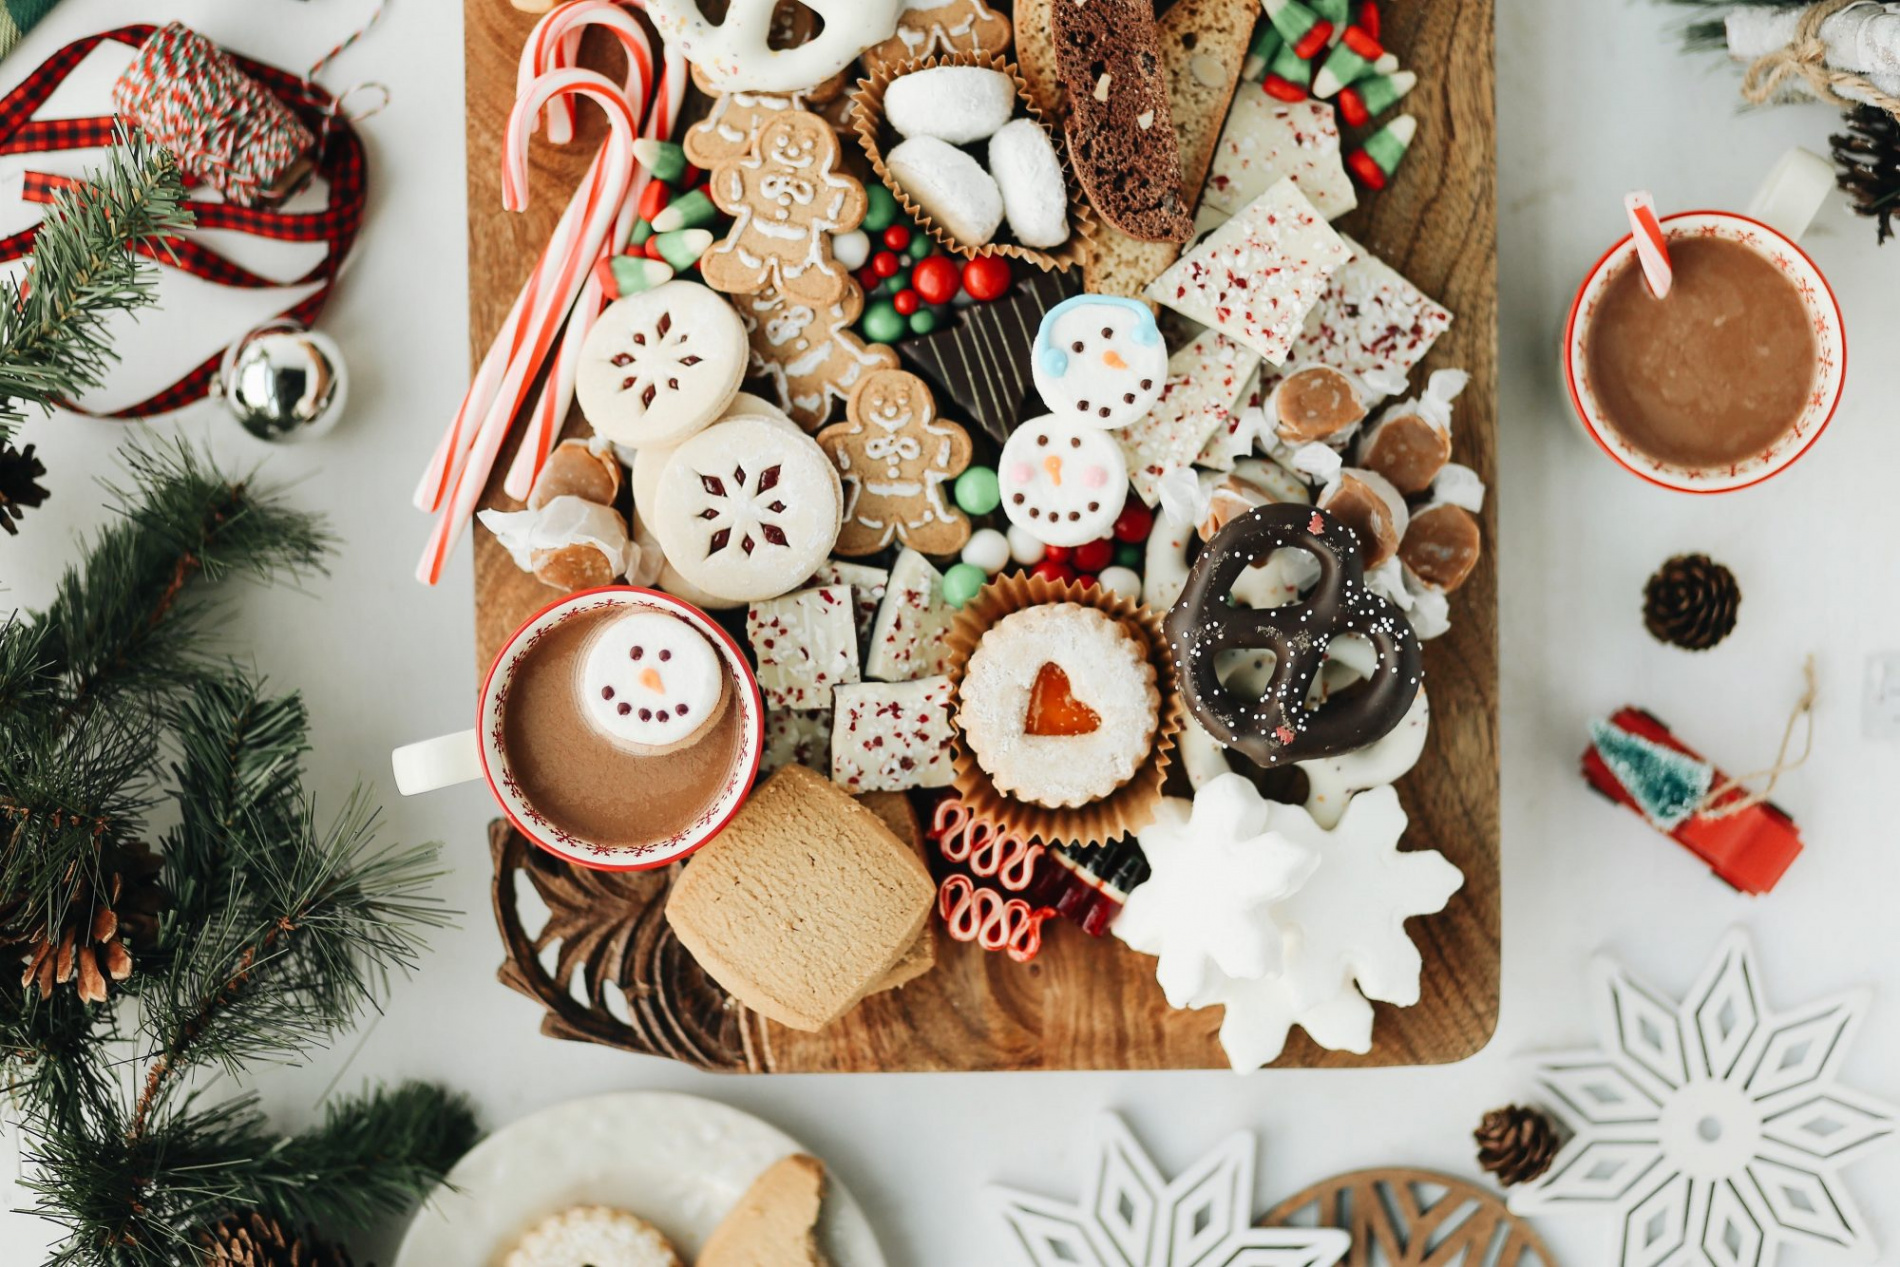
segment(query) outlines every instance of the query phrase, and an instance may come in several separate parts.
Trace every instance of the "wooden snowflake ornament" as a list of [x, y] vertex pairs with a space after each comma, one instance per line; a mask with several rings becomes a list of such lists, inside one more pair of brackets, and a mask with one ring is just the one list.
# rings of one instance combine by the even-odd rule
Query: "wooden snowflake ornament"
[[1514, 1191], [1510, 1208], [1524, 1215], [1608, 1208], [1620, 1217], [1618, 1262], [1625, 1267], [1770, 1267], [1782, 1245], [1846, 1250], [1858, 1262], [1878, 1261], [1878, 1249], [1842, 1182], [1842, 1168], [1894, 1135], [1896, 1109], [1838, 1084], [1838, 1069], [1870, 996], [1852, 992], [1783, 1013], [1771, 1012], [1763, 997], [1752, 942], [1739, 930], [1725, 938], [1708, 968], [1683, 1001], [1676, 1004], [1605, 959], [1594, 970], [1602, 1049], [1540, 1058], [1535, 1072], [1550, 1107], [1574, 1133], [1543, 1177]]
[[1337, 1229], [1251, 1228], [1256, 1143], [1250, 1133], [1236, 1132], [1174, 1181], [1166, 1180], [1120, 1119], [1109, 1113], [1099, 1119], [1096, 1146], [1082, 1201], [1073, 1205], [1002, 1187], [990, 1189], [991, 1203], [1008, 1225], [1011, 1240], [1032, 1267], [1335, 1267], [1351, 1247], [1351, 1236]]

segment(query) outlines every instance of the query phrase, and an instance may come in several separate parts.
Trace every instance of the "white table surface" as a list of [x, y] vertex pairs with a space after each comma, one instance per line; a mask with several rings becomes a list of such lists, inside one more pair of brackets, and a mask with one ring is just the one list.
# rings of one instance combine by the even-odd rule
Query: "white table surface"
[[[306, 448], [267, 450], [210, 410], [160, 430], [203, 435], [232, 463], [266, 458], [303, 504], [327, 510], [345, 539], [330, 576], [299, 592], [243, 594], [231, 634], [278, 687], [304, 689], [313, 720], [310, 786], [332, 810], [360, 778], [383, 800], [388, 839], [447, 841], [443, 899], [465, 913], [376, 1020], [303, 1068], [261, 1072], [255, 1084], [284, 1128], [309, 1123], [327, 1089], [389, 1078], [436, 1078], [473, 1095], [490, 1127], [566, 1098], [609, 1089], [664, 1088], [716, 1096], [768, 1118], [824, 1156], [866, 1205], [894, 1265], [999, 1263], [1003, 1245], [976, 1202], [991, 1179], [1073, 1196], [1089, 1114], [1119, 1109], [1169, 1169], [1179, 1169], [1237, 1125], [1262, 1134], [1261, 1207], [1333, 1172], [1400, 1162], [1475, 1174], [1468, 1133], [1483, 1110], [1528, 1091], [1520, 1056], [1592, 1037], [1579, 994], [1586, 957], [1606, 947], [1668, 990], [1686, 987], [1725, 927], [1745, 923], [1759, 938], [1770, 1002], [1792, 1003], [1861, 982], [1882, 988], [1844, 1073], [1866, 1091], [1900, 1100], [1900, 925], [1891, 914], [1900, 883], [1900, 750], [1861, 738], [1858, 683], [1868, 653], [1900, 646], [1900, 589], [1893, 582], [1900, 362], [1879, 350], [1900, 340], [1900, 245], [1877, 251], [1871, 225], [1832, 203], [1806, 242], [1840, 291], [1853, 351], [1845, 408], [1817, 449], [1767, 488], [1703, 501], [1647, 488], [1594, 454], [1568, 422], [1555, 371], [1556, 328], [1579, 275], [1620, 231], [1620, 193], [1647, 185], [1663, 208], [1744, 206], [1757, 180], [1789, 144], [1823, 149], [1835, 116], [1820, 106], [1741, 114], [1728, 67], [1678, 55], [1667, 5], [1502, 0], [1499, 27], [1503, 672], [1504, 1019], [1488, 1050], [1457, 1067], [1359, 1072], [712, 1077], [668, 1062], [540, 1037], [538, 1007], [495, 982], [501, 950], [488, 908], [487, 794], [473, 786], [409, 802], [396, 798], [386, 756], [393, 745], [464, 725], [474, 669], [467, 546], [436, 592], [411, 579], [429, 525], [408, 495], [466, 381], [461, 39], [453, 0], [395, 0], [383, 25], [334, 69], [328, 81], [384, 80], [392, 107], [365, 125], [373, 168], [371, 216], [352, 269], [322, 324], [344, 344], [352, 376], [351, 417], [330, 438]], [[1647, 705], [1732, 769], [1768, 759], [1809, 651], [1824, 679], [1816, 760], [1777, 793], [1800, 819], [1810, 849], [1772, 896], [1736, 897], [1675, 846], [1586, 791], [1575, 773], [1585, 719], [1628, 701]], [[51, 470], [52, 500], [0, 546], [4, 603], [38, 606], [101, 511], [94, 483], [128, 433], [120, 424], [64, 417], [28, 424]], [[1734, 567], [1746, 594], [1739, 631], [1715, 654], [1693, 657], [1653, 644], [1639, 624], [1641, 584], [1661, 558], [1705, 548]], [[232, 46], [280, 65], [303, 65], [362, 17], [369, 0], [198, 0], [135, 6], [140, 17], [178, 16]], [[166, 314], [141, 326], [113, 400], [133, 399], [265, 313], [175, 285]], [[69, 0], [0, 66], [7, 87], [65, 41], [134, 15], [132, 5]], [[1855, 1166], [1849, 1186], [1900, 1260], [1900, 1149]], [[1608, 1262], [1611, 1219], [1582, 1215], [1541, 1227], [1571, 1267]], [[45, 1228], [18, 1214], [0, 1215], [0, 1261], [33, 1262]], [[73, 113], [98, 109], [111, 64], [70, 99]], [[0, 168], [0, 209], [17, 202], [17, 159]], [[0, 1186], [13, 1172], [11, 1141], [0, 1152]], [[388, 1237], [363, 1243], [387, 1262]]]

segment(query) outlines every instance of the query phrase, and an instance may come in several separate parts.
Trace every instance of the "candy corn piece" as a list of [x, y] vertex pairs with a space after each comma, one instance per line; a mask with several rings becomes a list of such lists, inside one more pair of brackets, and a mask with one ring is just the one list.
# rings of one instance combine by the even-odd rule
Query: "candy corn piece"
[[1307, 0], [1318, 17], [1329, 23], [1336, 29], [1343, 27], [1349, 23], [1351, 0]]
[[605, 293], [615, 299], [652, 289], [672, 279], [675, 271], [665, 263], [633, 255], [616, 255], [600, 261], [595, 267], [595, 275]]
[[1313, 91], [1315, 96], [1324, 99], [1337, 95], [1342, 89], [1375, 72], [1374, 64], [1386, 54], [1378, 41], [1357, 26], [1349, 26], [1314, 78]]
[[673, 195], [671, 188], [666, 183], [655, 180], [648, 183], [641, 193], [636, 210], [639, 218], [650, 223], [669, 203]]
[[697, 265], [700, 258], [713, 242], [714, 236], [709, 230], [698, 228], [688, 228], [657, 234], [653, 239], [662, 260], [676, 272], [683, 272]]
[[1359, 26], [1375, 39], [1381, 38], [1381, 29], [1382, 23], [1380, 11], [1376, 0], [1363, 0], [1359, 7], [1356, 22]]
[[689, 165], [682, 147], [678, 143], [656, 138], [639, 138], [633, 142], [634, 159], [656, 179], [670, 183], [678, 183]]
[[1277, 29], [1270, 23], [1262, 23], [1259, 27], [1243, 64], [1242, 74], [1245, 79], [1257, 82], [1263, 77], [1267, 69], [1282, 47], [1284, 42]]
[[1301, 59], [1311, 59], [1324, 49], [1333, 32], [1333, 25], [1319, 17], [1311, 7], [1299, 0], [1262, 0], [1266, 15], [1292, 51]]
[[1343, 89], [1337, 98], [1336, 105], [1340, 115], [1350, 127], [1360, 127], [1387, 110], [1415, 87], [1418, 75], [1408, 70], [1391, 74], [1375, 74]]
[[652, 225], [647, 219], [637, 217], [632, 227], [629, 242], [630, 249], [642, 247], [653, 234]]
[[1284, 45], [1273, 60], [1262, 87], [1268, 95], [1287, 102], [1298, 102], [1307, 99], [1312, 73], [1311, 62], [1299, 56], [1290, 45]]
[[1417, 121], [1415, 116], [1406, 114], [1399, 116], [1368, 137], [1360, 148], [1347, 155], [1345, 162], [1352, 174], [1368, 189], [1376, 191], [1384, 188], [1402, 160], [1416, 133]]
[[677, 197], [651, 218], [654, 230], [659, 234], [679, 229], [700, 227], [712, 222], [717, 217], [717, 209], [703, 189], [697, 189]]

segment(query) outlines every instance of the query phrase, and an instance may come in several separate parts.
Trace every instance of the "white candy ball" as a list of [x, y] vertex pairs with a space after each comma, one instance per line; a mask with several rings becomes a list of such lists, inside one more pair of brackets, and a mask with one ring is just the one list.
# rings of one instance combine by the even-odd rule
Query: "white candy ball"
[[1098, 583], [1111, 593], [1139, 600], [1142, 589], [1141, 577], [1132, 569], [1122, 566], [1112, 566], [1102, 571], [1098, 576]]
[[975, 531], [961, 552], [961, 561], [981, 568], [990, 575], [998, 574], [1008, 563], [1012, 556], [1011, 542], [1003, 533], [993, 528], [985, 528]]
[[863, 230], [854, 230], [850, 232], [831, 235], [832, 250], [835, 260], [847, 270], [856, 271], [864, 266], [871, 254], [871, 241]]
[[1011, 559], [1018, 564], [1027, 567], [1032, 567], [1044, 559], [1046, 552], [1046, 545], [1021, 527], [1013, 525], [1008, 529], [1007, 540]]

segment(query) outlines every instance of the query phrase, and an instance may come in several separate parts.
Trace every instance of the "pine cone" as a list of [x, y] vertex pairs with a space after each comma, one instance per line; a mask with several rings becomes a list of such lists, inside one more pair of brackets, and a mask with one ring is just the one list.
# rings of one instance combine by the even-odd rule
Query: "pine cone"
[[10, 535], [17, 535], [16, 521], [22, 517], [26, 509], [37, 507], [45, 501], [48, 491], [37, 481], [47, 473], [44, 465], [35, 455], [35, 446], [30, 444], [21, 449], [0, 443], [0, 528]]
[[1878, 220], [1877, 242], [1883, 244], [1894, 235], [1893, 218], [1900, 210], [1900, 119], [1880, 108], [1863, 105], [1846, 112], [1844, 119], [1848, 132], [1830, 137], [1833, 155], [1838, 170], [1837, 183], [1850, 197], [1858, 214]]
[[107, 1000], [111, 981], [125, 981], [133, 967], [131, 947], [153, 945], [166, 896], [157, 878], [162, 862], [142, 841], [108, 844], [101, 855], [99, 879], [79, 878], [66, 909], [50, 919], [17, 897], [0, 912], [0, 944], [18, 948], [22, 965], [21, 985], [48, 995], [58, 986], [72, 984], [82, 999], [93, 1004]]
[[1556, 1128], [1548, 1117], [1536, 1109], [1512, 1105], [1486, 1113], [1474, 1134], [1481, 1168], [1497, 1177], [1501, 1185], [1508, 1187], [1535, 1180], [1548, 1169], [1560, 1146]]
[[246, 1216], [232, 1215], [198, 1235], [198, 1244], [207, 1251], [203, 1261], [205, 1267], [353, 1267], [348, 1255], [342, 1248], [320, 1241], [308, 1233], [300, 1237], [293, 1234], [282, 1223], [254, 1210]]
[[1732, 571], [1701, 553], [1674, 557], [1664, 563], [1646, 585], [1644, 617], [1647, 630], [1660, 641], [1689, 650], [1705, 650], [1716, 646], [1734, 630], [1742, 594]]

